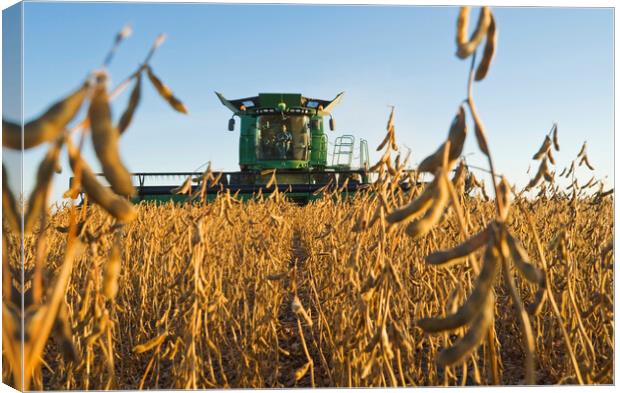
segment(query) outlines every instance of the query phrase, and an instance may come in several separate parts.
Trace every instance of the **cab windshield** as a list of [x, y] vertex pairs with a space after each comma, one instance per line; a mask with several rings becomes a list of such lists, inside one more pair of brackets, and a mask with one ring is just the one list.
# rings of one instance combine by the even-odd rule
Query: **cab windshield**
[[257, 126], [258, 141], [257, 148], [257, 156], [259, 160], [307, 160], [308, 154], [309, 128], [309, 118], [306, 116], [288, 116], [280, 114], [274, 115], [264, 115], [258, 117]]

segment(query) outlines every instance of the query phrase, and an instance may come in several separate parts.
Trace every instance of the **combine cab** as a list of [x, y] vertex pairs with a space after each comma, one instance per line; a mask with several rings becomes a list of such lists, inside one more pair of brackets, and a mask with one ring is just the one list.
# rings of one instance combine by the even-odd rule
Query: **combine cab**
[[[264, 195], [274, 192], [276, 188], [291, 199], [303, 203], [321, 196], [321, 189], [334, 189], [338, 187], [344, 194], [353, 193], [369, 185], [367, 168], [369, 159], [367, 141], [363, 139], [356, 140], [353, 135], [343, 135], [336, 138], [331, 148], [326, 134], [324, 121], [328, 117], [329, 128], [333, 131], [336, 125], [331, 111], [340, 102], [343, 92], [330, 101], [305, 97], [300, 94], [262, 93], [257, 96], [228, 101], [221, 93], [216, 93], [221, 103], [233, 112], [227, 127], [231, 132], [238, 128], [240, 132], [239, 147], [239, 172], [213, 173], [220, 178], [217, 184], [208, 184], [206, 197], [213, 198], [220, 191], [228, 190], [243, 198], [250, 198], [260, 193]], [[178, 195], [173, 192], [189, 175], [198, 181], [203, 173], [181, 172], [134, 173], [137, 192], [136, 202], [147, 200], [186, 200], [188, 195]], [[275, 184], [268, 184], [275, 170]], [[194, 182], [193, 191], [200, 186]]]

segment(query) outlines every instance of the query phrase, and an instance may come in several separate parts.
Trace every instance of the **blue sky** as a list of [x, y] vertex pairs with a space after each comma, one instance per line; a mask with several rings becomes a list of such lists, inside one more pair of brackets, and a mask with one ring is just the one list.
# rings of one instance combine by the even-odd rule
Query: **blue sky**
[[[117, 31], [128, 22], [135, 32], [120, 48], [110, 70], [113, 85], [119, 82], [140, 63], [154, 38], [163, 31], [169, 36], [151, 62], [154, 70], [188, 106], [189, 116], [171, 111], [150, 86], [144, 85], [143, 98], [132, 126], [122, 138], [121, 153], [131, 171], [190, 171], [210, 160], [216, 169], [237, 170], [238, 131], [228, 133], [226, 126], [231, 113], [220, 104], [213, 92], [220, 91], [228, 98], [239, 98], [263, 92], [297, 92], [312, 97], [330, 99], [343, 90], [346, 94], [334, 113], [339, 129], [329, 134], [330, 142], [343, 132], [367, 139], [371, 148], [371, 161], [380, 157], [374, 150], [384, 135], [390, 105], [396, 105], [395, 121], [398, 144], [411, 148], [414, 164], [436, 149], [446, 136], [450, 122], [465, 95], [469, 61], [456, 58], [454, 38], [458, 7], [163, 4], [28, 3], [24, 4], [24, 113], [27, 120], [37, 116], [52, 102], [77, 87], [90, 69], [98, 68]], [[498, 50], [487, 78], [473, 87], [477, 105], [484, 122], [497, 170], [521, 187], [530, 179], [525, 170], [532, 164], [532, 176], [536, 163], [530, 160], [554, 121], [558, 122], [561, 151], [555, 155], [559, 171], [575, 157], [584, 140], [588, 140], [588, 152], [597, 177], [609, 176], [608, 185], [613, 186], [613, 10], [609, 8], [533, 8], [493, 7], [499, 30]], [[29, 191], [43, 148], [25, 153], [24, 188]], [[471, 165], [487, 166], [470, 132], [464, 151]], [[59, 198], [68, 185], [69, 171], [63, 157], [64, 172], [55, 180], [53, 198]], [[118, 119], [128, 98], [128, 91], [114, 102], [113, 112]], [[84, 153], [93, 167], [99, 169], [89, 144]], [[579, 179], [586, 182], [592, 174], [581, 166]], [[5, 104], [5, 116], [11, 116], [11, 107]]]

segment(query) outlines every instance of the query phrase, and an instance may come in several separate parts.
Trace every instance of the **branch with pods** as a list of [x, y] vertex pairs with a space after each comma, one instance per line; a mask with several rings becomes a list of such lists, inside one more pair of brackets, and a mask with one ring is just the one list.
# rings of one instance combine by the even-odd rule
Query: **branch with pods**
[[[113, 227], [117, 235], [104, 272], [102, 297], [113, 303], [117, 290], [116, 281], [120, 272], [120, 251], [122, 244], [120, 233], [122, 226], [136, 218], [136, 208], [127, 200], [135, 194], [130, 174], [118, 153], [120, 137], [130, 126], [140, 101], [142, 73], [146, 73], [156, 91], [176, 112], [187, 113], [185, 106], [156, 75], [149, 63], [156, 50], [165, 40], [165, 34], [157, 37], [142, 64], [111, 93], [108, 89], [108, 67], [122, 42], [131, 35], [132, 29], [127, 25], [117, 34], [101, 68], [92, 72], [80, 87], [48, 108], [42, 115], [22, 125], [2, 118], [3, 147], [14, 150], [26, 150], [45, 144], [49, 145], [47, 153], [39, 165], [34, 189], [23, 206], [18, 203], [8, 186], [8, 173], [3, 163], [3, 199], [4, 219], [3, 246], [6, 242], [5, 233], [16, 235], [23, 229], [26, 235], [35, 235], [37, 248], [33, 271], [25, 271], [25, 281], [21, 282], [16, 266], [22, 261], [3, 261], [3, 293], [7, 295], [3, 297], [3, 335], [6, 345], [5, 355], [12, 373], [14, 386], [19, 389], [41, 388], [41, 358], [50, 335], [59, 336], [68, 359], [74, 359], [77, 355], [74, 347], [64, 299], [74, 262], [84, 250], [85, 246], [79, 237], [78, 228], [85, 226], [87, 202], [91, 201], [103, 208], [118, 223]], [[66, 146], [74, 180], [71, 188], [65, 195], [75, 200], [81, 192], [86, 194], [81, 209], [82, 222], [78, 222], [77, 205], [72, 206], [64, 261], [50, 288], [43, 288], [42, 271], [46, 256], [45, 237], [50, 188], [54, 173], [60, 171], [59, 159], [61, 150]], [[110, 188], [101, 184], [80, 153], [85, 137], [89, 132], [97, 157]], [[131, 80], [136, 80], [126, 108], [117, 121], [113, 120], [110, 104], [125, 88]], [[71, 129], [67, 128], [84, 105], [88, 107], [88, 116]], [[77, 147], [70, 136], [79, 132]], [[99, 317], [100, 323], [109, 316], [107, 311]], [[19, 344], [22, 334], [24, 338], [23, 352]], [[24, 296], [24, 315], [19, 299]], [[110, 334], [109, 330], [100, 329], [100, 334]], [[113, 357], [109, 368], [113, 371]], [[24, 317], [23, 330], [20, 321]]]

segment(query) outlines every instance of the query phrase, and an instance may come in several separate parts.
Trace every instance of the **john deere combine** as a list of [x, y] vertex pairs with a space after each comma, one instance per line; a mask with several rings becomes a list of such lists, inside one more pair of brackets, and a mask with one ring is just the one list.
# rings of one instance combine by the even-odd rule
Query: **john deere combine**
[[[353, 135], [343, 135], [335, 138], [330, 154], [324, 121], [327, 117], [330, 130], [336, 129], [332, 111], [342, 98], [343, 92], [330, 101], [305, 97], [300, 94], [262, 93], [257, 96], [228, 101], [221, 93], [215, 93], [222, 104], [232, 111], [232, 116], [228, 123], [228, 131], [234, 131], [239, 118], [239, 160], [240, 172], [213, 173], [220, 178], [217, 184], [208, 184], [206, 190], [207, 196], [214, 197], [218, 192], [228, 190], [246, 199], [260, 193], [269, 195], [277, 189], [291, 199], [302, 202], [320, 197], [320, 190], [340, 188], [342, 193], [352, 193], [368, 186], [368, 150], [367, 141], [363, 139], [356, 141]], [[185, 178], [194, 177], [197, 182], [203, 173], [181, 172], [134, 173], [137, 180], [137, 200], [184, 200], [188, 195], [178, 195], [173, 192]], [[176, 184], [158, 185], [148, 184], [167, 179], [174, 180]], [[275, 181], [268, 184], [275, 172]], [[194, 183], [193, 191], [200, 186]]]

